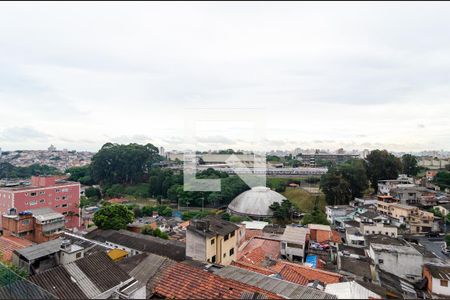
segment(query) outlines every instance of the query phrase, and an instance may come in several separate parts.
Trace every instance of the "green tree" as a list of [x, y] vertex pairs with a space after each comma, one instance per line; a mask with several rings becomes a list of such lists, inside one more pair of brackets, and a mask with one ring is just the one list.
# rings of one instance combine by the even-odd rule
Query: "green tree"
[[84, 185], [91, 185], [95, 184], [95, 183], [91, 176], [91, 169], [89, 164], [85, 166], [68, 168], [65, 172], [70, 174], [68, 180], [72, 181], [76, 181], [79, 182]]
[[369, 184], [368, 183], [367, 171], [365, 161], [361, 159], [352, 159], [343, 164], [336, 166], [341, 173], [343, 178], [348, 182], [351, 193], [351, 198], [359, 197], [363, 196], [364, 191], [368, 188]]
[[101, 229], [112, 229], [117, 230], [126, 228], [127, 224], [132, 223], [134, 219], [134, 214], [127, 206], [119, 204], [114, 204], [105, 206], [100, 209], [94, 214], [93, 221], [96, 226]]
[[401, 159], [402, 167], [402, 172], [407, 175], [410, 176], [416, 176], [419, 171], [418, 162], [415, 156], [414, 156], [410, 154], [404, 154]]
[[85, 190], [85, 195], [86, 197], [95, 199], [100, 200], [101, 198], [101, 191], [97, 188], [90, 187]]
[[396, 157], [385, 150], [372, 150], [366, 158], [367, 162], [367, 172], [371, 185], [376, 192], [378, 189], [378, 181], [383, 180], [396, 179], [401, 171], [402, 167], [401, 161]]
[[162, 159], [158, 153], [158, 149], [152, 144], [141, 145], [133, 143], [134, 144], [123, 145], [107, 143], [96, 153], [92, 159], [91, 167], [92, 173], [92, 178], [97, 182], [105, 184], [113, 184], [117, 183], [124, 184], [133, 184], [145, 181], [144, 176], [153, 163], [160, 161]]
[[304, 215], [301, 222], [303, 225], [314, 224], [318, 224], [329, 225], [329, 223], [324, 212], [320, 211], [318, 204], [318, 199], [316, 199], [314, 207], [312, 211], [311, 212]]
[[281, 206], [278, 202], [275, 202], [271, 205], [269, 207], [273, 212], [273, 216], [278, 222], [283, 224], [290, 221], [292, 217], [293, 209], [292, 203], [289, 200], [285, 199], [281, 202]]
[[352, 199], [352, 192], [350, 184], [344, 177], [341, 171], [336, 167], [331, 167], [326, 174], [321, 177], [320, 186], [321, 190], [325, 195], [326, 200], [329, 205], [339, 205], [348, 204]]
[[441, 171], [437, 173], [434, 179], [434, 183], [435, 183], [443, 190], [446, 188], [450, 188], [450, 172], [446, 171]]

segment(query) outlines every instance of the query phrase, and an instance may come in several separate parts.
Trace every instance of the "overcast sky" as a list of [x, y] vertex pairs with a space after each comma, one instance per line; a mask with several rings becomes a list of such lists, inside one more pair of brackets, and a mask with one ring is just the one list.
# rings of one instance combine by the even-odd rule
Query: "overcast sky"
[[[0, 3], [0, 148], [5, 149], [44, 149], [53, 143], [59, 149], [97, 150], [106, 142], [150, 142], [168, 149], [266, 148], [271, 149], [317, 148], [336, 149], [343, 146], [346, 150], [384, 148], [397, 151], [414, 151], [428, 149], [450, 149], [450, 3], [253, 3], [113, 3]], [[186, 139], [186, 127], [193, 110], [199, 116], [222, 111], [222, 124], [196, 124], [198, 138], [195, 144]], [[255, 141], [251, 124], [262, 111], [265, 119], [264, 145]], [[235, 112], [249, 116], [247, 121], [227, 121]]]

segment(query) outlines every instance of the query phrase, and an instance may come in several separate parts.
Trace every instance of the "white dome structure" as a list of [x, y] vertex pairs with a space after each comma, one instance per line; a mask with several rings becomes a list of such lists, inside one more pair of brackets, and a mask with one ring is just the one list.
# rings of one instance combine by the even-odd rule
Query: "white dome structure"
[[276, 202], [280, 203], [287, 198], [282, 195], [274, 191], [267, 187], [259, 186], [261, 187], [254, 187], [250, 190], [244, 192], [239, 195], [228, 205], [228, 209], [229, 213], [243, 216], [247, 216], [255, 218], [259, 218], [270, 217], [273, 215], [273, 211], [268, 207]]

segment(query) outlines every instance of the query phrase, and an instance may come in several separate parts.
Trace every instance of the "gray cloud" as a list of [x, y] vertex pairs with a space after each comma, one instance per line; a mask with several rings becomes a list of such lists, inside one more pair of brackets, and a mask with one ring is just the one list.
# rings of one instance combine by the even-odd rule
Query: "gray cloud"
[[0, 32], [0, 128], [40, 128], [39, 132], [14, 130], [1, 134], [1, 148], [43, 148], [48, 142], [63, 147], [96, 150], [105, 142], [150, 142], [170, 148], [197, 147], [228, 147], [244, 148], [252, 146], [237, 125], [228, 132], [213, 132], [199, 139], [199, 145], [187, 145], [184, 136], [184, 110], [195, 107], [212, 108], [261, 108], [267, 111], [267, 147], [341, 147], [393, 147], [397, 150], [434, 147], [450, 148], [448, 123], [450, 84], [450, 41], [444, 38], [450, 25], [450, 3], [416, 4], [373, 3], [363, 6], [344, 3], [340, 6], [307, 3], [267, 4], [224, 3], [219, 5], [202, 4], [173, 6], [160, 3], [120, 4], [108, 7], [81, 3], [69, 6], [44, 4], [25, 4], [0, 6], [0, 27], [9, 29]]

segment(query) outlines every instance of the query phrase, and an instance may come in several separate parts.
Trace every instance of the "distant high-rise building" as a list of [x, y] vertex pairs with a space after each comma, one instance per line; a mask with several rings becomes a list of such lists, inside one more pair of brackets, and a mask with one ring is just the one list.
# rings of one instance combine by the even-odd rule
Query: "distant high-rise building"
[[159, 150], [159, 155], [164, 156], [165, 156], [165, 151], [164, 147], [160, 147]]
[[52, 146], [51, 144], [49, 148], [48, 146], [48, 151], [52, 151], [50, 152], [56, 151], [56, 147], [52, 144]]

